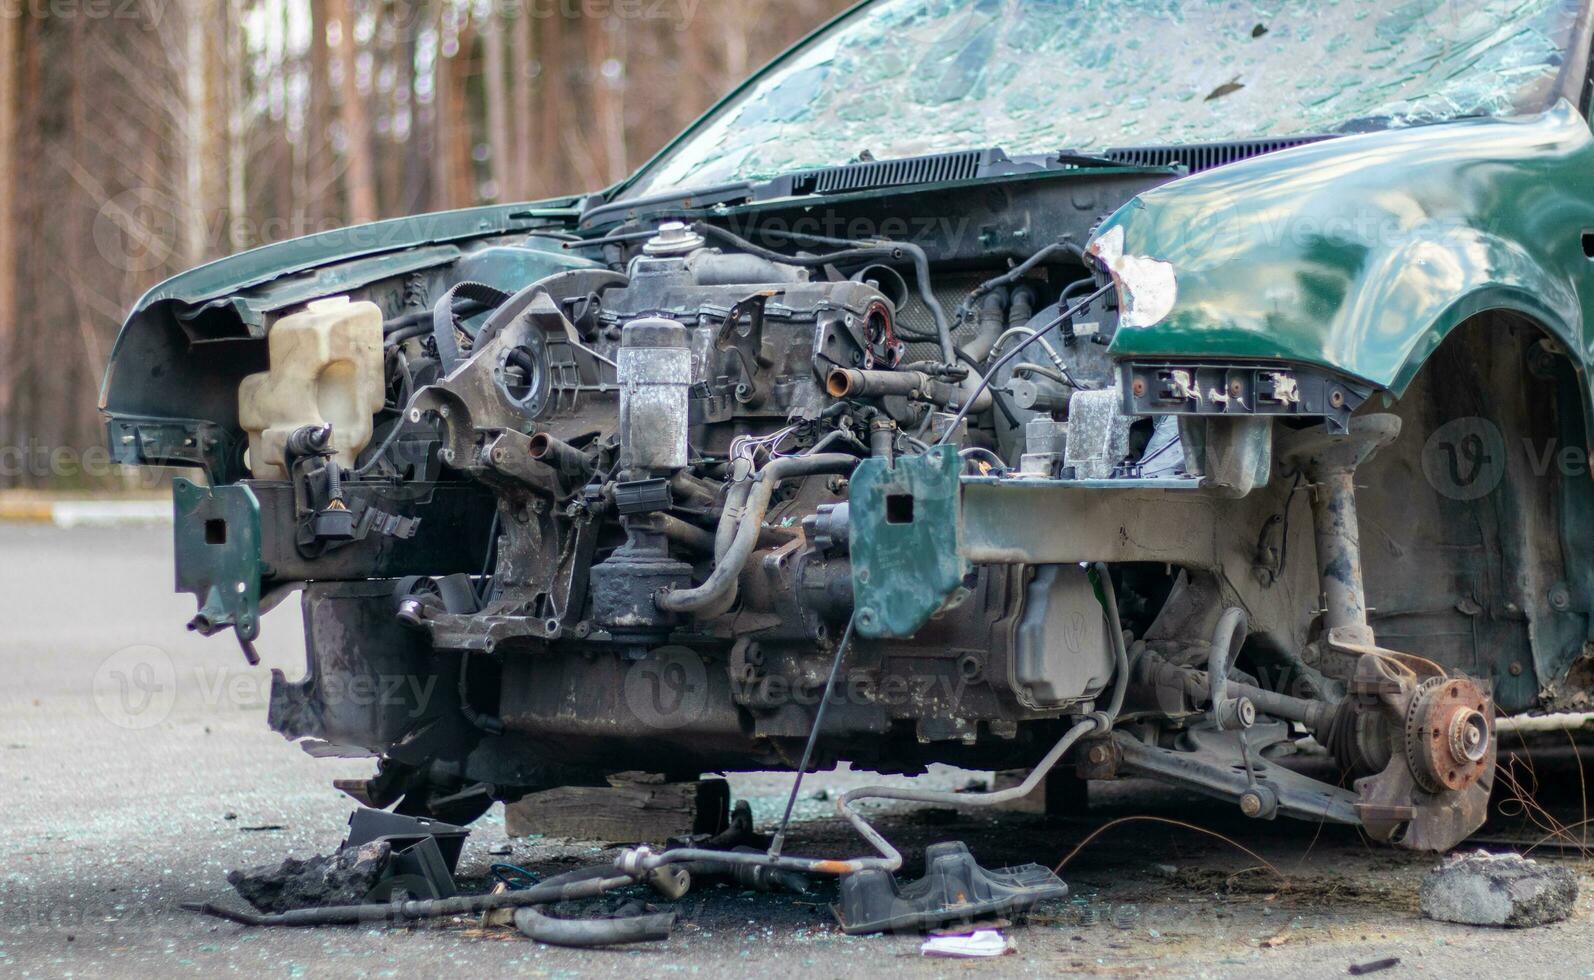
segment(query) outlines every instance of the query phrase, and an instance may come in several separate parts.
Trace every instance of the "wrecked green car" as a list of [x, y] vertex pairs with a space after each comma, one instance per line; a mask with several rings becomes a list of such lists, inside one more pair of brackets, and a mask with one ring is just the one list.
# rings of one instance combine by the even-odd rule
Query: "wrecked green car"
[[[1589, 123], [1590, 6], [1558, 0], [1225, 3], [883, 0], [853, 9], [753, 76], [627, 181], [592, 195], [399, 219], [267, 246], [187, 272], [149, 291], [125, 323], [102, 392], [111, 448], [123, 464], [199, 469], [175, 484], [177, 584], [199, 602], [192, 629], [235, 635], [250, 656], [263, 611], [299, 592], [309, 664], [303, 680], [273, 677], [270, 726], [317, 752], [376, 757], [373, 778], [341, 787], [367, 804], [462, 821], [533, 791], [639, 770], [687, 780], [709, 771], [851, 765], [911, 775], [934, 763], [1031, 773], [1008, 797], [1056, 780], [1146, 776], [1233, 801], [1246, 815], [1344, 823], [1408, 848], [1447, 849], [1483, 822], [1501, 728], [1528, 714], [1585, 720], [1594, 669], [1594, 490], [1586, 458], [1594, 266], [1594, 140]], [[861, 790], [837, 803], [879, 853], [842, 859], [758, 855], [750, 860], [830, 874], [895, 867], [901, 858], [852, 807]], [[668, 859], [639, 849], [623, 858], [638, 873]]]

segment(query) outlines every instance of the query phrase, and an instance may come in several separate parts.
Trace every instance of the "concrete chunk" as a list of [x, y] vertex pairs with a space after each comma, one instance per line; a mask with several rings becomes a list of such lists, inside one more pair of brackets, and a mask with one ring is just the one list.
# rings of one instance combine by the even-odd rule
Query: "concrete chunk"
[[1569, 917], [1575, 908], [1579, 887], [1578, 875], [1567, 867], [1541, 864], [1514, 854], [1491, 854], [1481, 850], [1470, 854], [1454, 855], [1424, 877], [1420, 890], [1420, 906], [1423, 914], [1433, 919], [1472, 925], [1507, 927], [1528, 927], [1561, 921]]

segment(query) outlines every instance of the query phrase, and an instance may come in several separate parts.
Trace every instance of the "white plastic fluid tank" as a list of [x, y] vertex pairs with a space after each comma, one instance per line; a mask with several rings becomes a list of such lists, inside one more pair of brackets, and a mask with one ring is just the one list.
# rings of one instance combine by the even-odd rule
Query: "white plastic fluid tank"
[[277, 320], [268, 333], [269, 371], [246, 376], [239, 388], [239, 419], [248, 436], [250, 469], [255, 479], [289, 479], [284, 457], [285, 442], [292, 432], [305, 425], [331, 425], [331, 446], [339, 464], [352, 469], [358, 455], [371, 441], [375, 415], [383, 406], [386, 395], [381, 308], [368, 301], [354, 302], [345, 296], [312, 301], [305, 310]]

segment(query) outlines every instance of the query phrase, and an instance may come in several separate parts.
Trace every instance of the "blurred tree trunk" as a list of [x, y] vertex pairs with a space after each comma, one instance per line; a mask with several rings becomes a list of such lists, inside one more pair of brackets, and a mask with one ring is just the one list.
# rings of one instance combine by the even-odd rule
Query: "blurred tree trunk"
[[565, 134], [564, 111], [573, 94], [568, 83], [563, 47], [565, 40], [563, 29], [567, 22], [563, 17], [548, 17], [539, 22], [536, 37], [536, 55], [539, 65], [536, 103], [533, 112], [537, 122], [537, 138], [529, 143], [536, 155], [534, 169], [528, 172], [535, 188], [528, 196], [543, 197], [567, 191], [565, 164], [570, 155]]
[[306, 195], [307, 223], [327, 220], [335, 213], [332, 190], [336, 181], [328, 139], [330, 128], [330, 63], [327, 35], [328, 16], [326, 0], [309, 0], [311, 27], [309, 54], [308, 100], [304, 134], [306, 165]]
[[436, 118], [439, 206], [448, 209], [461, 208], [477, 202], [472, 155], [472, 131], [467, 86], [471, 73], [470, 45], [472, 39], [468, 25], [449, 18], [445, 7], [442, 33], [436, 67]]
[[536, 148], [533, 138], [533, 109], [532, 81], [534, 50], [533, 21], [529, 9], [518, 9], [513, 20], [510, 58], [512, 111], [513, 169], [513, 189], [506, 192], [505, 200], [524, 200], [541, 195], [534, 154]]
[[7, 16], [0, 18], [0, 439], [10, 438], [3, 419], [9, 406], [12, 381], [11, 369], [17, 338], [17, 262], [13, 189], [20, 177], [16, 152], [16, 106], [20, 95], [16, 56], [19, 18]]
[[184, 11], [185, 44], [180, 62], [183, 80], [182, 90], [183, 112], [181, 117], [182, 155], [184, 179], [183, 192], [174, 202], [179, 225], [183, 230], [181, 252], [187, 265], [198, 265], [206, 256], [206, 234], [203, 202], [205, 198], [205, 163], [207, 159], [205, 93], [207, 50], [210, 42], [205, 33], [205, 0], [190, 0]]
[[[247, 111], [244, 76], [248, 65], [244, 43], [243, 0], [226, 0], [228, 32], [226, 62], [221, 66], [226, 88], [225, 116], [217, 121], [226, 133], [227, 155], [227, 206], [229, 250], [235, 252], [248, 248], [251, 244], [249, 226], [249, 205], [245, 178], [248, 152]], [[278, 214], [291, 214], [290, 199], [276, 202]], [[290, 154], [285, 165], [274, 170], [291, 178], [292, 159]]]
[[[432, 138], [428, 113], [416, 97], [417, 86], [416, 63], [419, 52], [419, 30], [411, 29], [406, 34], [400, 71], [400, 79], [408, 94], [408, 113], [409, 133], [406, 141], [403, 203], [400, 209], [401, 213], [413, 213], [425, 210], [431, 198], [431, 169], [427, 164], [425, 149]], [[397, 0], [397, 9], [407, 22], [414, 25], [421, 12], [412, 0]]]
[[518, 200], [518, 174], [509, 126], [509, 110], [506, 81], [506, 43], [503, 17], [498, 5], [493, 3], [486, 12], [481, 31], [485, 58], [484, 68], [485, 78], [484, 92], [490, 165], [498, 201]]
[[372, 141], [367, 106], [360, 92], [355, 37], [355, 18], [350, 0], [328, 0], [328, 16], [339, 24], [338, 47], [341, 74], [340, 115], [344, 136], [344, 182], [349, 222], [354, 223], [371, 222], [379, 216], [372, 156]]

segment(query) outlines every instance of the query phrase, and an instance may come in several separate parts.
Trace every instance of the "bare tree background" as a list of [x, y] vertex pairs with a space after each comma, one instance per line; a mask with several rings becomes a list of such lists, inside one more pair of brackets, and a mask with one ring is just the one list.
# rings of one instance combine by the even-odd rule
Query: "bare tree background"
[[81, 454], [103, 441], [96, 389], [123, 315], [144, 290], [184, 268], [256, 245], [382, 217], [595, 190], [625, 175], [749, 71], [847, 5], [849, 0], [127, 0], [108, 4], [11, 4], [0, 8], [0, 484], [94, 482], [51, 456]]

